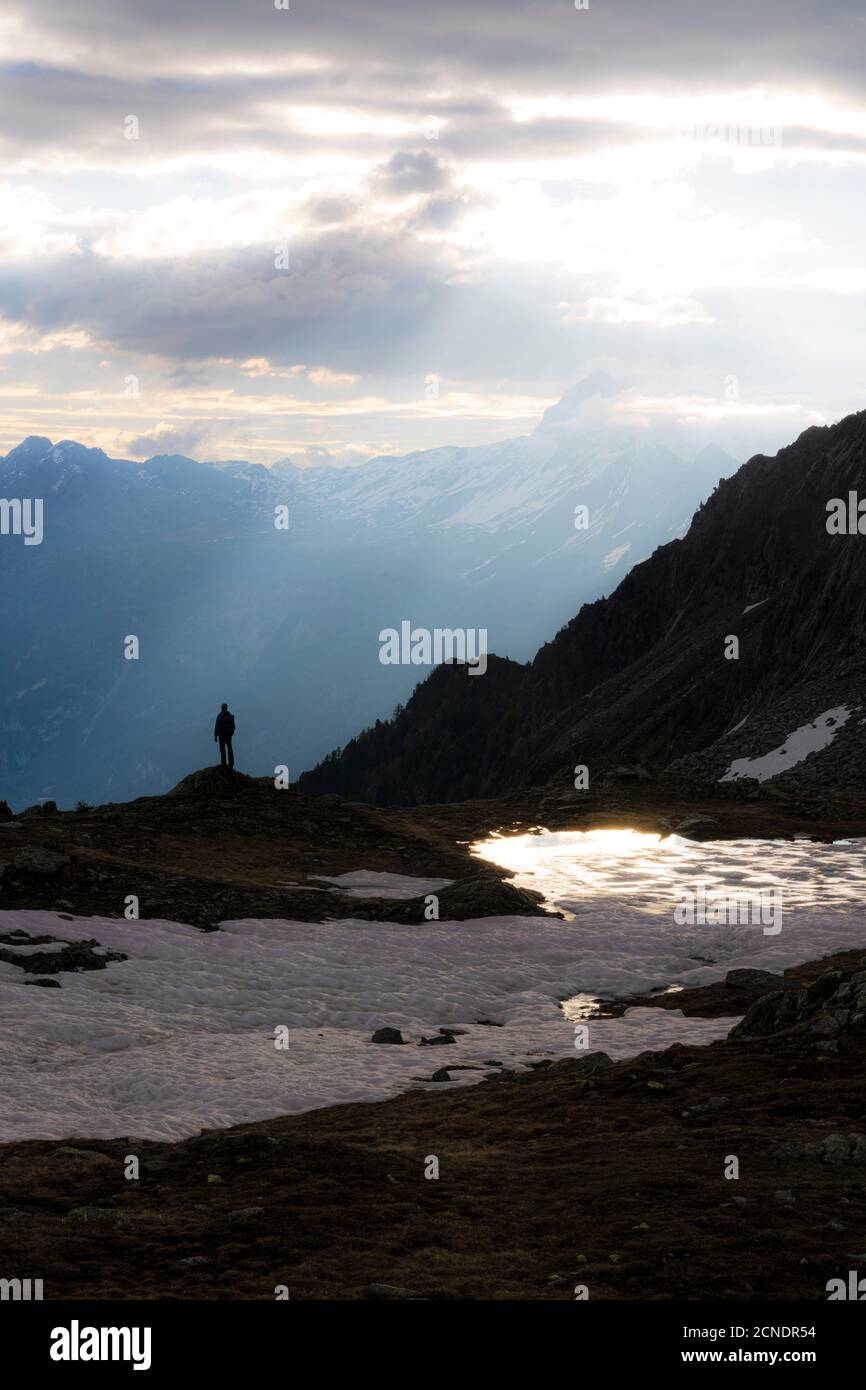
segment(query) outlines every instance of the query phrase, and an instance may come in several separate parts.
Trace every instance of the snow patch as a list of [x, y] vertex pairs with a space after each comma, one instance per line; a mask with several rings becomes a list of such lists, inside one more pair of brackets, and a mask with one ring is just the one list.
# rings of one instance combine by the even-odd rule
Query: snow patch
[[404, 900], [440, 891], [452, 884], [454, 880], [434, 879], [365, 870], [359, 870], [334, 877], [323, 875], [314, 875], [323, 881], [329, 883], [346, 892], [348, 896], [361, 897], [377, 897]]
[[608, 570], [617, 564], [620, 559], [632, 548], [630, 542], [611, 551], [604, 557], [602, 562], [604, 570]]
[[802, 726], [789, 735], [783, 744], [760, 757], [734, 760], [719, 781], [725, 782], [747, 777], [763, 782], [797, 765], [813, 753], [828, 747], [839, 730], [847, 721], [852, 711], [843, 705], [826, 711], [809, 724]]
[[[37, 934], [80, 932], [130, 957], [101, 971], [60, 973], [61, 990], [32, 989], [0, 970], [0, 1139], [141, 1136], [162, 1140], [337, 1103], [380, 1099], [417, 1085], [443, 1088], [429, 1080], [434, 1070], [457, 1062], [479, 1065], [479, 1071], [455, 1072], [453, 1085], [480, 1081], [490, 1059], [520, 1067], [539, 1057], [574, 1057], [574, 1026], [559, 1004], [590, 981], [641, 978], [630, 972], [583, 962], [588, 924], [516, 917], [411, 925], [346, 921], [317, 924], [274, 920], [233, 922], [210, 934], [172, 922], [84, 918], [74, 926], [45, 911], [0, 913], [0, 930], [19, 928]], [[726, 1033], [733, 1020], [688, 1020], [677, 1014], [640, 1008], [622, 1018], [591, 1023], [591, 1047], [621, 1057], [674, 1041], [709, 1041]], [[416, 1045], [448, 1024], [467, 1029], [453, 1044], [431, 1048]], [[384, 1025], [398, 1027], [411, 1042], [403, 1046], [371, 1044], [372, 1031]], [[274, 1031], [281, 1024], [289, 1029], [288, 1050], [276, 1049]], [[608, 925], [606, 913], [589, 935], [601, 939]], [[478, 1024], [489, 1018], [503, 1027]]]

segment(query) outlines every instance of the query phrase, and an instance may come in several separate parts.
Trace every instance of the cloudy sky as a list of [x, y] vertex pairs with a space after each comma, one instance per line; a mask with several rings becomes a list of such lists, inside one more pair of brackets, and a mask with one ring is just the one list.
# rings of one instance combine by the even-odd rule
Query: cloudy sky
[[473, 444], [529, 431], [543, 409], [592, 369], [608, 369], [624, 384], [616, 408], [637, 428], [660, 419], [707, 426], [743, 457], [866, 404], [866, 245], [864, 239], [866, 12], [860, 0], [734, 0], [710, 5], [688, 0], [523, 0], [286, 0], [89, 0], [49, 5], [3, 0], [0, 17], [0, 450], [31, 433], [81, 440], [131, 458], [178, 451], [204, 458], [360, 462], [367, 456], [446, 443]]

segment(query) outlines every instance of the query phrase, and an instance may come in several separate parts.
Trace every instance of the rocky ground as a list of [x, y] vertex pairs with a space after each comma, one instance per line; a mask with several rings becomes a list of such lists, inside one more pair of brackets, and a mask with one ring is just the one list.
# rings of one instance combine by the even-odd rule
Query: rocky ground
[[[79, 915], [122, 916], [127, 895], [137, 896], [141, 918], [176, 920], [211, 929], [221, 920], [251, 917], [277, 917], [316, 921], [347, 916], [347, 898], [322, 878], [361, 869], [455, 880], [439, 893], [441, 918], [458, 920], [481, 915], [541, 912], [537, 896], [509, 885], [506, 872], [478, 863], [454, 838], [450, 826], [427, 822], [416, 812], [378, 809], [329, 797], [304, 797], [292, 789], [277, 790], [271, 780], [211, 768], [189, 775], [171, 794], [63, 812], [50, 803], [14, 815], [0, 812], [0, 908], [44, 908]], [[351, 916], [367, 919], [423, 920], [424, 897], [406, 901], [351, 898]]]
[[[321, 879], [359, 869], [453, 879], [455, 885], [440, 894], [440, 916], [458, 920], [484, 915], [541, 912], [536, 897], [509, 884], [507, 871], [480, 862], [469, 853], [469, 843], [492, 833], [520, 833], [543, 825], [555, 830], [617, 826], [686, 835], [694, 839], [807, 835], [827, 839], [866, 834], [863, 798], [843, 795], [777, 795], [772, 783], [717, 786], [693, 782], [665, 783], [648, 778], [639, 766], [621, 767], [587, 792], [547, 787], [493, 801], [388, 809], [274, 788], [273, 781], [209, 768], [189, 775], [171, 794], [61, 812], [51, 802], [14, 814], [0, 801], [0, 908], [43, 908], [80, 915], [122, 916], [127, 896], [136, 895], [141, 916], [181, 921], [207, 928], [227, 919], [274, 916], [316, 921], [346, 916], [346, 898]], [[424, 899], [397, 904], [388, 899], [351, 899], [353, 917], [423, 921]]]
[[[635, 1002], [742, 1021], [726, 1040], [704, 1047], [678, 1046], [614, 1065], [598, 1054], [515, 1073], [496, 1063], [496, 1027], [491, 1027], [489, 1079], [474, 1088], [413, 1091], [387, 1102], [335, 1107], [168, 1143], [76, 1137], [0, 1145], [0, 1243], [4, 1267], [43, 1278], [46, 1298], [272, 1298], [281, 1286], [295, 1299], [572, 1299], [579, 1284], [595, 1299], [824, 1299], [826, 1280], [866, 1266], [866, 953], [850, 952], [775, 975], [737, 970], [720, 984], [609, 1005], [612, 1014]], [[121, 915], [126, 894], [139, 895], [142, 914], [214, 928], [221, 918], [289, 915], [312, 921], [348, 915], [345, 897], [319, 878], [360, 868], [454, 879], [439, 897], [443, 917], [542, 911], [536, 900], [469, 856], [468, 842], [493, 831], [628, 826], [705, 838], [810, 834], [826, 839], [866, 833], [863, 813], [842, 798], [815, 805], [738, 788], [723, 794], [687, 784], [662, 787], [628, 767], [589, 794], [532, 793], [500, 801], [390, 811], [275, 789], [270, 781], [204, 769], [167, 796], [69, 812], [40, 807], [0, 820], [0, 908], [41, 907], [72, 914]], [[65, 970], [102, 969], [108, 957], [91, 942], [26, 957], [33, 984], [58, 985]], [[423, 920], [423, 900], [352, 899], [352, 916]], [[22, 960], [8, 931], [0, 939], [0, 960]], [[448, 1078], [445, 1047], [432, 1065]], [[740, 1177], [725, 1178], [734, 1157]]]

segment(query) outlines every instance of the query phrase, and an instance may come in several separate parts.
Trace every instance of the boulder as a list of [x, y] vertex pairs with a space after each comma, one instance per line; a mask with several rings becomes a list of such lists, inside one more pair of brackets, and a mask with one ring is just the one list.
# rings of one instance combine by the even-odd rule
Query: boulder
[[806, 988], [795, 991], [781, 991], [765, 995], [750, 1006], [742, 1020], [731, 1030], [730, 1037], [746, 1037], [765, 1036], [797, 1026], [807, 1027], [817, 1037], [831, 1036], [841, 1031], [866, 1029], [866, 972], [861, 971], [846, 978], [841, 970], [829, 970]]
[[55, 1150], [55, 1155], [77, 1162], [86, 1163], [96, 1166], [115, 1166], [115, 1160], [100, 1151], [87, 1150], [71, 1146], [62, 1146]]
[[766, 993], [785, 985], [784, 977], [775, 973], [759, 969], [742, 968], [729, 971], [725, 977], [724, 984], [726, 988], [749, 991], [756, 991], [760, 990]]
[[42, 876], [53, 876], [71, 862], [69, 856], [37, 845], [22, 846], [16, 853], [14, 859], [14, 867], [22, 872]]
[[614, 1062], [606, 1053], [599, 1051], [575, 1058], [565, 1058], [555, 1061], [545, 1070], [559, 1072], [566, 1072], [583, 1077], [590, 1076], [599, 1071], [613, 1066]]
[[378, 1044], [404, 1044], [406, 1041], [399, 1030], [392, 1027], [383, 1027], [375, 1031], [371, 1038], [371, 1042]]

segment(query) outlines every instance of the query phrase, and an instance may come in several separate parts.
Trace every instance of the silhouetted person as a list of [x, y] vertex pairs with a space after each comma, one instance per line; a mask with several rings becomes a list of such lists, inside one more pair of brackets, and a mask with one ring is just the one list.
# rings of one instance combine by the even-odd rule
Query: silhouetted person
[[223, 703], [215, 721], [214, 739], [219, 742], [221, 766], [233, 769], [234, 765], [232, 738], [235, 731], [235, 720], [233, 715], [229, 712], [227, 704]]

